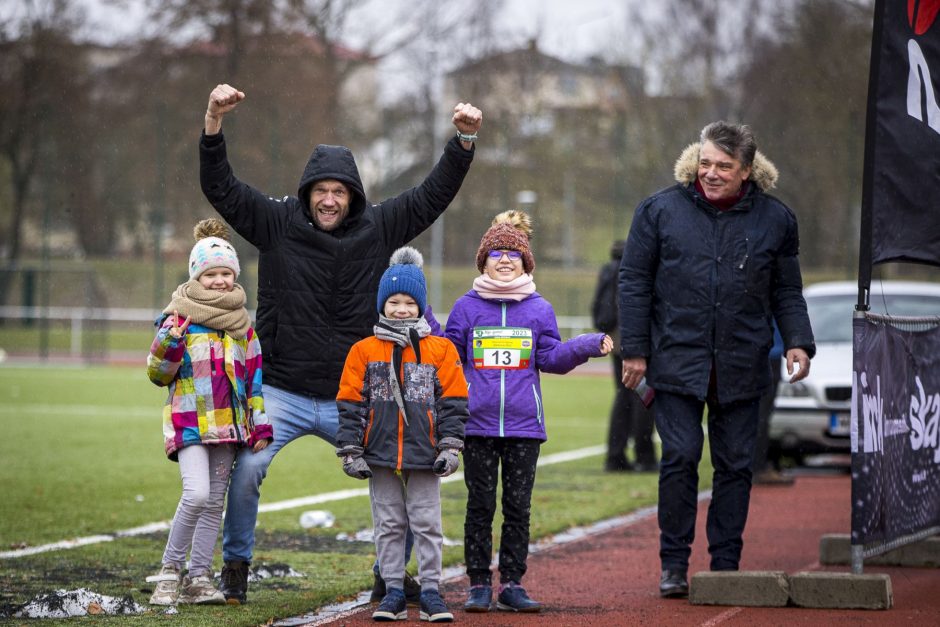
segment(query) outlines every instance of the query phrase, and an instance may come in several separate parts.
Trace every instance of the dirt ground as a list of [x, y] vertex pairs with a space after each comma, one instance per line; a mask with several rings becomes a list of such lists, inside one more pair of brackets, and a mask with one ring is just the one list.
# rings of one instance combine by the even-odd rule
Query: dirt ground
[[[883, 611], [693, 606], [686, 600], [664, 600], [659, 597], [658, 531], [654, 513], [626, 526], [530, 556], [528, 573], [523, 583], [530, 595], [544, 604], [542, 613], [526, 615], [492, 611], [485, 614], [469, 614], [462, 611], [467, 585], [465, 577], [445, 584], [442, 590], [456, 623], [491, 627], [505, 625], [701, 625], [705, 626], [798, 625], [940, 625], [940, 569], [865, 567], [865, 573], [888, 573], [894, 594], [894, 608]], [[819, 538], [826, 533], [848, 533], [850, 529], [850, 477], [846, 474], [800, 475], [792, 487], [754, 486], [742, 560], [742, 570], [782, 570], [789, 573], [812, 570], [850, 571], [849, 567], [822, 567], [818, 562]], [[700, 503], [696, 536], [689, 575], [709, 567], [704, 527], [707, 500]], [[322, 625], [373, 625], [370, 607], [366, 607]], [[408, 623], [419, 623], [418, 608], [409, 608]]]

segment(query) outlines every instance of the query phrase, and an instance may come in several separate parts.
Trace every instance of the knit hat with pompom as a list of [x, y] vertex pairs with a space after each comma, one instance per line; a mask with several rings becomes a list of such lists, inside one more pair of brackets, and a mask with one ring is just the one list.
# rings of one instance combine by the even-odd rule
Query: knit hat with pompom
[[427, 293], [425, 277], [422, 270], [423, 262], [423, 257], [419, 251], [414, 248], [406, 246], [398, 249], [391, 255], [389, 267], [384, 273], [380, 281], [377, 296], [377, 311], [383, 314], [385, 303], [389, 297], [398, 293], [403, 293], [412, 297], [419, 306], [419, 317], [424, 314], [427, 304]]
[[522, 260], [525, 273], [532, 273], [535, 267], [535, 262], [529, 244], [529, 239], [532, 233], [531, 217], [525, 212], [514, 210], [510, 210], [498, 214], [481, 240], [476, 257], [477, 269], [483, 274], [489, 250], [513, 250], [522, 253]]
[[196, 279], [209, 269], [221, 267], [232, 269], [236, 279], [240, 273], [240, 267], [236, 250], [230, 242], [228, 228], [221, 220], [213, 218], [203, 220], [196, 224], [193, 231], [196, 242], [190, 254], [189, 261], [189, 276], [191, 280]]

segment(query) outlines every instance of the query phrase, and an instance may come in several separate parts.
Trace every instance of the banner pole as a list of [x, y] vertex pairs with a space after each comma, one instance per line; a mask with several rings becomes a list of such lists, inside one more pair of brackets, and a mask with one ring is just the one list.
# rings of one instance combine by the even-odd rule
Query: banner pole
[[877, 98], [885, 7], [885, 0], [876, 0], [875, 5], [872, 38], [866, 119], [866, 129], [864, 153], [859, 254], [858, 289], [857, 311], [869, 311], [869, 296], [872, 272], [872, 231], [873, 217], [872, 213], [874, 166], [874, 154], [877, 119]]

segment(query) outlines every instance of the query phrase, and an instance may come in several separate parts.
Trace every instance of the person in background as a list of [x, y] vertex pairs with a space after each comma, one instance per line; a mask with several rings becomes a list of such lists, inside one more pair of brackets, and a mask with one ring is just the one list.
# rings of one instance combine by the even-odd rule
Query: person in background
[[[604, 469], [609, 472], [635, 471], [651, 472], [659, 469], [653, 442], [654, 420], [652, 410], [644, 404], [636, 392], [625, 387], [622, 382], [622, 360], [620, 355], [619, 312], [619, 269], [625, 240], [617, 240], [611, 245], [609, 261], [603, 265], [599, 273], [592, 304], [592, 320], [596, 329], [611, 336], [615, 347], [611, 353], [615, 391], [614, 401], [611, 409]], [[633, 440], [634, 461], [630, 462], [625, 454], [631, 436]]]
[[[213, 584], [212, 560], [221, 521], [227, 485], [237, 449], [243, 448], [251, 456], [265, 449], [274, 434], [265, 414], [262, 393], [262, 349], [245, 307], [246, 297], [243, 288], [235, 282], [241, 269], [225, 225], [215, 218], [199, 222], [193, 230], [197, 241], [189, 256], [189, 280], [177, 288], [157, 324], [158, 330], [149, 352], [147, 372], [151, 382], [169, 389], [162, 417], [166, 457], [179, 463], [182, 485], [182, 494], [169, 533], [159, 573], [147, 580], [157, 583], [149, 603], [157, 605], [226, 603], [225, 597]], [[180, 577], [190, 551], [190, 564], [187, 576]]]
[[675, 165], [676, 184], [640, 202], [631, 226], [620, 269], [620, 322], [624, 385], [635, 389], [645, 377], [655, 394], [654, 412], [657, 431], [662, 442], [658, 513], [661, 567], [659, 591], [662, 597], [688, 596], [687, 574], [698, 504], [698, 468], [704, 444], [703, 410], [707, 405], [708, 435], [713, 469], [712, 496], [706, 523], [711, 571], [739, 569], [752, 480], [751, 467], [759, 417], [759, 400], [771, 384], [768, 355], [773, 341], [773, 319], [780, 327], [791, 384], [808, 376], [815, 345], [802, 289], [797, 218], [787, 206], [768, 193], [778, 178], [776, 167], [759, 152], [750, 127], [721, 121], [704, 126], [699, 141], [686, 148]]
[[[268, 414], [275, 427], [275, 440], [261, 455], [238, 455], [232, 476], [223, 533], [222, 590], [228, 600], [242, 603], [247, 599], [249, 565], [253, 557], [260, 486], [277, 452], [297, 438], [312, 434], [334, 445], [339, 420], [335, 401], [344, 362], [352, 344], [371, 335], [378, 317], [373, 299], [391, 253], [421, 234], [444, 212], [459, 190], [473, 158], [475, 141], [482, 122], [482, 112], [468, 103], [458, 103], [451, 118], [458, 134], [445, 144], [443, 156], [425, 180], [417, 186], [378, 204], [368, 202], [353, 153], [344, 146], [316, 145], [301, 175], [295, 196], [266, 195], [236, 178], [228, 159], [226, 139], [222, 135], [222, 119], [247, 98], [244, 92], [222, 83], [210, 92], [200, 143], [200, 178], [203, 194], [233, 229], [259, 250], [257, 326], [266, 357], [265, 394]], [[411, 602], [417, 602], [420, 589], [409, 577], [405, 584]], [[376, 573], [372, 597], [385, 596], [385, 584]]]
[[449, 622], [454, 620], [439, 592], [443, 545], [440, 491], [440, 479], [457, 471], [467, 415], [467, 386], [455, 348], [446, 338], [431, 335], [431, 328], [423, 317], [427, 304], [426, 281], [422, 271], [423, 259], [417, 250], [405, 246], [394, 253], [380, 281], [376, 303], [380, 315], [372, 336], [353, 344], [345, 363], [337, 399], [340, 421], [336, 454], [342, 458], [344, 472], [357, 479], [368, 479], [376, 550], [387, 593], [372, 615], [375, 621], [407, 620], [406, 596], [403, 588], [405, 569], [405, 537], [409, 526], [415, 537], [420, 585], [420, 619], [432, 622]]
[[492, 524], [495, 513], [498, 477], [502, 477], [502, 525], [498, 560], [499, 584], [496, 609], [517, 612], [539, 612], [542, 604], [530, 598], [521, 584], [527, 565], [531, 500], [541, 443], [546, 440], [546, 414], [542, 400], [539, 372], [564, 374], [591, 358], [606, 355], [614, 348], [610, 337], [601, 333], [587, 334], [562, 342], [552, 305], [536, 291], [532, 273], [536, 264], [530, 247], [531, 220], [525, 212], [509, 211], [499, 214], [481, 240], [476, 257], [476, 267], [480, 274], [473, 282], [473, 288], [457, 300], [448, 317], [445, 334], [457, 347], [470, 392], [464, 451], [465, 481], [468, 491], [464, 536], [465, 561], [471, 587], [464, 607], [467, 612], [489, 612], [492, 600]]

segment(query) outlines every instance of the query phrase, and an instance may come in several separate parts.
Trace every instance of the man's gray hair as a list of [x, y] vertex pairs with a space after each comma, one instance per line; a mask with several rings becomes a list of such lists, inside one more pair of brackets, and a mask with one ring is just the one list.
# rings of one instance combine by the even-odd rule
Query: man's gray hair
[[752, 131], [749, 126], [741, 124], [735, 124], [724, 121], [718, 121], [709, 124], [701, 130], [700, 141], [704, 144], [707, 140], [723, 151], [741, 161], [745, 168], [751, 165], [757, 150], [757, 145]]

